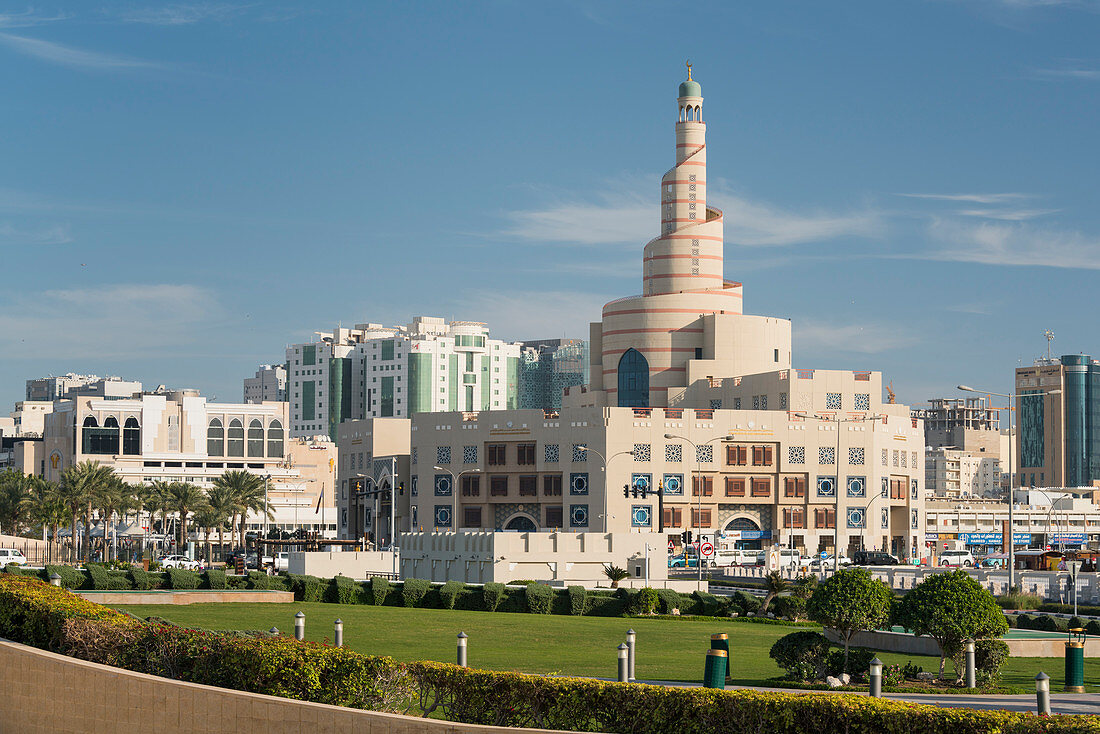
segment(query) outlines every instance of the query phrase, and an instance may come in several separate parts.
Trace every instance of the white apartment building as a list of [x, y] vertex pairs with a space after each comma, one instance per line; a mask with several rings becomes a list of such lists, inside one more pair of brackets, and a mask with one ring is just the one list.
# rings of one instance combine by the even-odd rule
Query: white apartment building
[[1002, 494], [1000, 459], [993, 455], [947, 447], [927, 447], [925, 454], [926, 487], [931, 497], [963, 498], [980, 497], [996, 498]]
[[247, 404], [253, 404], [265, 402], [286, 402], [287, 373], [285, 365], [260, 365], [254, 376], [243, 381], [243, 402]]
[[336, 438], [338, 425], [343, 421], [371, 418], [407, 417], [418, 412], [517, 408], [520, 344], [491, 339], [484, 322], [447, 322], [437, 317], [417, 317], [406, 327], [384, 327], [378, 324], [358, 324], [352, 329], [338, 328], [331, 332], [317, 332], [318, 341], [287, 348], [287, 398], [290, 405], [290, 436], [327, 435]]
[[142, 391], [142, 383], [138, 381], [128, 381], [116, 376], [80, 375], [71, 372], [65, 375], [26, 380], [26, 400], [51, 402], [55, 400], [66, 399], [82, 396], [99, 397], [109, 399], [128, 398]]

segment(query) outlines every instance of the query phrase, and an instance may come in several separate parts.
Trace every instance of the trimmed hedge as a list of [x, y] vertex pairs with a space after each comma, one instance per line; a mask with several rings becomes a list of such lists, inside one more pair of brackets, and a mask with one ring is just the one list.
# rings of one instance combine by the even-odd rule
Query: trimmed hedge
[[391, 590], [391, 585], [388, 579], [377, 577], [371, 577], [370, 584], [374, 606], [381, 606], [385, 604], [387, 597]]
[[584, 614], [586, 610], [587, 598], [587, 590], [581, 586], [569, 586], [567, 589], [570, 605], [570, 615], [579, 616]]
[[553, 605], [554, 589], [546, 584], [532, 582], [527, 584], [525, 593], [528, 611], [533, 614], [550, 614]]
[[439, 596], [441, 600], [443, 608], [454, 610], [458, 596], [465, 586], [460, 582], [455, 580], [448, 580], [439, 590]]
[[503, 600], [505, 591], [505, 586], [500, 583], [491, 582], [484, 584], [482, 591], [484, 609], [491, 612], [497, 610]]
[[93, 588], [92, 580], [90, 574], [85, 571], [69, 566], [64, 566], [46, 565], [44, 569], [45, 581], [48, 581], [50, 576], [55, 573], [61, 575], [61, 587], [69, 589], [89, 589]]
[[221, 569], [215, 569], [211, 568], [203, 572], [202, 577], [202, 588], [214, 590], [222, 590], [227, 588], [227, 577], [225, 571]]
[[402, 585], [402, 592], [403, 606], [410, 608], [419, 606], [420, 602], [427, 594], [431, 587], [430, 581], [421, 579], [406, 579]]
[[185, 569], [173, 568], [169, 568], [167, 571], [169, 582], [169, 588], [176, 590], [187, 590], [199, 588], [199, 576], [196, 572]]
[[291, 574], [288, 577], [296, 601], [315, 602], [322, 602], [327, 585], [325, 581], [315, 576]]
[[1100, 729], [1100, 716], [1047, 716], [1003, 711], [941, 708], [842, 694], [794, 694], [610, 683], [596, 680], [483, 671], [432, 662], [398, 663], [389, 658], [367, 657], [344, 648], [248, 633], [213, 633], [144, 621], [89, 602], [33, 579], [8, 574], [0, 575], [0, 636], [87, 660], [185, 681], [322, 703], [421, 715], [471, 724], [633, 734], [760, 731], [805, 734], [827, 732], [913, 734], [1000, 732], [1004, 734], [1063, 734]]
[[365, 591], [362, 585], [349, 577], [338, 575], [332, 579], [324, 596], [324, 600], [333, 603], [352, 605], [365, 603]]

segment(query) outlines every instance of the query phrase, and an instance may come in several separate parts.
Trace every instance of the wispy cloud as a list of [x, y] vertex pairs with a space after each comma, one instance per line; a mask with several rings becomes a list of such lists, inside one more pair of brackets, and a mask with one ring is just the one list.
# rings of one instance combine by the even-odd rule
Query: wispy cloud
[[793, 340], [796, 346], [796, 351], [804, 354], [804, 350], [820, 352], [843, 352], [865, 354], [876, 354], [896, 349], [910, 347], [920, 341], [916, 335], [900, 331], [897, 325], [871, 322], [846, 324], [829, 323], [811, 320], [796, 319], [793, 323]]
[[[501, 234], [533, 241], [548, 241], [580, 245], [627, 243], [637, 245], [654, 238], [659, 232], [660, 211], [653, 192], [657, 190], [655, 177], [637, 190], [618, 191], [612, 194], [600, 194], [594, 202], [564, 202], [537, 209], [514, 212], [508, 215], [513, 224]], [[712, 186], [710, 201], [725, 213], [725, 236], [728, 243], [750, 246], [780, 246], [825, 241], [847, 236], [870, 237], [882, 232], [882, 217], [875, 211], [832, 212], [821, 209], [797, 211], [750, 199]]]
[[107, 71], [166, 68], [163, 64], [127, 57], [80, 49], [48, 41], [6, 33], [0, 33], [0, 43], [12, 50], [23, 55], [60, 65], [84, 70]]
[[956, 202], [966, 202], [989, 205], [1010, 203], [1033, 198], [1033, 195], [1025, 193], [958, 193], [954, 194], [934, 193], [898, 193], [897, 196], [909, 198]]
[[1032, 69], [1030, 74], [1033, 78], [1053, 80], [1071, 80], [1100, 81], [1100, 69], [1094, 67], [1084, 67], [1080, 66], [1072, 67], [1067, 66], [1059, 68], [1042, 68]]
[[146, 8], [136, 8], [120, 12], [117, 16], [122, 22], [164, 26], [173, 26], [188, 25], [206, 21], [222, 22], [239, 16], [256, 4], [213, 3], [204, 2], [202, 3], [185, 3]]
[[18, 229], [10, 223], [0, 223], [0, 245], [48, 245], [65, 244], [73, 241], [67, 226], [61, 225], [49, 226], [43, 229], [33, 230]]
[[115, 284], [96, 287], [51, 290], [35, 293], [25, 293], [4, 303], [5, 317], [0, 323], [0, 349], [9, 354], [16, 348], [32, 353], [38, 358], [109, 358], [113, 360], [146, 358], [151, 350], [174, 354], [187, 353], [208, 336], [207, 326], [223, 312], [216, 297], [205, 288], [186, 284]]
[[1056, 209], [990, 209], [970, 209], [958, 210], [956, 213], [962, 216], [1009, 221], [1024, 221], [1056, 213], [1062, 210]]
[[0, 28], [15, 28], [32, 27], [54, 22], [68, 19], [70, 16], [63, 14], [42, 15], [33, 10], [29, 9], [23, 12], [19, 13], [4, 12], [0, 13]]
[[[463, 294], [462, 307], [464, 311], [481, 321], [486, 321], [495, 338], [512, 339], [528, 339], [557, 337], [588, 338], [588, 323], [601, 320], [603, 304], [614, 297], [579, 291], [540, 291], [537, 298], [532, 298], [530, 292], [492, 290]], [[562, 334], [562, 328], [569, 328], [573, 333]]]
[[988, 222], [973, 224], [951, 220], [936, 219], [929, 228], [929, 233], [938, 245], [917, 258], [1014, 266], [1038, 266], [1068, 268], [1100, 269], [1100, 238], [1071, 230], [1061, 230], [1051, 227], [1035, 227], [1024, 223], [1008, 224]]

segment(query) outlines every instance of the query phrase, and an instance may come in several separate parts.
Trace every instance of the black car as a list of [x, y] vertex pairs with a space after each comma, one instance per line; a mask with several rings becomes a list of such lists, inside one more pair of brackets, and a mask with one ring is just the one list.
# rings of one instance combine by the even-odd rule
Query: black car
[[899, 564], [899, 560], [892, 555], [887, 553], [874, 551], [857, 551], [854, 555], [852, 564], [862, 566], [890, 566]]

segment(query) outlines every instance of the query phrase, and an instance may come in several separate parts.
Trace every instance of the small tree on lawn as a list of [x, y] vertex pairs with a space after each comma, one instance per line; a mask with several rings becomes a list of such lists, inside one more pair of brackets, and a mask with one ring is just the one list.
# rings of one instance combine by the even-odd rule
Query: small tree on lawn
[[1008, 626], [1003, 613], [991, 594], [966, 572], [960, 570], [950, 573], [937, 573], [927, 578], [907, 594], [898, 605], [897, 621], [916, 635], [927, 635], [935, 639], [941, 650], [939, 678], [943, 679], [946, 659], [956, 653], [968, 639], [980, 640], [1000, 637], [1007, 632]]
[[615, 566], [611, 564], [606, 564], [604, 567], [605, 576], [611, 581], [611, 588], [618, 588], [618, 582], [629, 577], [630, 573], [626, 570], [620, 567]]
[[858, 632], [880, 628], [889, 622], [893, 600], [893, 593], [884, 583], [873, 578], [868, 570], [860, 568], [848, 568], [839, 571], [814, 589], [807, 603], [806, 610], [809, 617], [824, 627], [836, 630], [844, 644], [844, 669], [847, 669], [850, 639]]
[[790, 582], [778, 571], [771, 571], [765, 579], [765, 585], [766, 595], [761, 606], [760, 611], [761, 615], [766, 614], [770, 603], [781, 593], [787, 590], [790, 586]]

